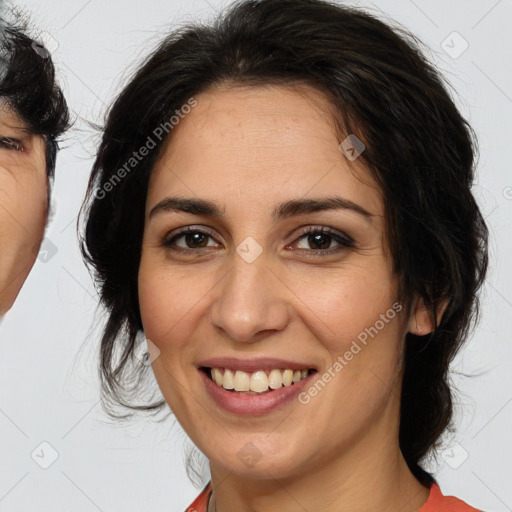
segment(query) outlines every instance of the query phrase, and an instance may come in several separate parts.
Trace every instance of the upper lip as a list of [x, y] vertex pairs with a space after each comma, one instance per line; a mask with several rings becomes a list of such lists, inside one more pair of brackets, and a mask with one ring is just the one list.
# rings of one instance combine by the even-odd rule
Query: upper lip
[[260, 370], [269, 370], [282, 368], [285, 369], [299, 370], [306, 369], [317, 369], [316, 367], [308, 363], [297, 362], [276, 358], [262, 358], [242, 359], [234, 357], [216, 357], [199, 362], [197, 366], [199, 367], [220, 368], [227, 368], [231, 370], [239, 370], [247, 372], [254, 372]]

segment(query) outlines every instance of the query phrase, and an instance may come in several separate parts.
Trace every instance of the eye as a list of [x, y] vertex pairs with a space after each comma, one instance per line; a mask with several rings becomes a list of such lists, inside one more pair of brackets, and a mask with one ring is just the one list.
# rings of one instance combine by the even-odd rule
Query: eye
[[4, 148], [6, 149], [19, 151], [23, 151], [23, 147], [21, 141], [17, 139], [10, 137], [0, 136], [0, 148]]
[[[319, 256], [336, 253], [346, 248], [354, 248], [356, 243], [348, 236], [342, 233], [327, 227], [310, 227], [300, 233], [302, 235], [293, 242], [296, 243], [304, 239], [308, 245], [313, 247], [314, 250], [310, 250], [301, 248], [300, 250], [305, 250], [310, 253], [309, 256]], [[331, 244], [334, 240], [339, 246], [330, 249]]]
[[[310, 227], [302, 231], [301, 235], [293, 242], [296, 243], [304, 238], [308, 244], [314, 248], [311, 250], [301, 248], [299, 249], [309, 252], [311, 256], [315, 256], [336, 253], [346, 248], [354, 248], [356, 243], [348, 236], [331, 228], [321, 227]], [[162, 245], [168, 249], [178, 253], [189, 253], [198, 252], [198, 249], [202, 249], [213, 246], [208, 245], [208, 238], [213, 238], [211, 234], [194, 227], [190, 226], [163, 240]], [[338, 247], [330, 248], [333, 241], [337, 243]], [[182, 238], [185, 246], [176, 244]]]
[[[162, 245], [174, 252], [183, 253], [198, 252], [195, 250], [207, 247], [208, 237], [212, 238], [211, 234], [193, 227], [194, 226], [190, 226], [180, 231], [172, 237], [164, 239]], [[186, 247], [180, 246], [176, 246], [176, 242], [183, 238]]]

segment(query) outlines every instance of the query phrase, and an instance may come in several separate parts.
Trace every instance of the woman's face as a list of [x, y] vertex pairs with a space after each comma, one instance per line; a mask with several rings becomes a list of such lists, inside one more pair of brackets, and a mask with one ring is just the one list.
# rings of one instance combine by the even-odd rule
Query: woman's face
[[[337, 140], [326, 101], [318, 91], [277, 87], [217, 89], [196, 96], [197, 104], [175, 127], [151, 176], [147, 198], [144, 237], [138, 280], [140, 307], [146, 338], [156, 346], [152, 366], [163, 395], [185, 431], [212, 464], [240, 474], [292, 476], [353, 452], [362, 448], [373, 455], [398, 437], [400, 366], [403, 340], [409, 321], [397, 300], [397, 286], [384, 232], [384, 212], [380, 192], [358, 159], [352, 162], [358, 171], [351, 170]], [[314, 368], [318, 371], [296, 387], [302, 391], [272, 407], [272, 393], [249, 396], [222, 390], [199, 369], [210, 358], [236, 358], [243, 361], [214, 364], [243, 369], [245, 360], [279, 358], [289, 363], [270, 363], [270, 368]], [[168, 197], [213, 202], [220, 211], [219, 215], [175, 209]], [[310, 210], [306, 207], [291, 208], [289, 203], [333, 198], [342, 198], [347, 208]], [[308, 392], [321, 379], [317, 392]], [[193, 233], [179, 234], [190, 227]], [[315, 233], [303, 235], [309, 227]]]
[[0, 107], [0, 316], [10, 309], [35, 261], [44, 232], [48, 210], [48, 188], [45, 157], [45, 146], [43, 137], [29, 134], [18, 116], [4, 105]]

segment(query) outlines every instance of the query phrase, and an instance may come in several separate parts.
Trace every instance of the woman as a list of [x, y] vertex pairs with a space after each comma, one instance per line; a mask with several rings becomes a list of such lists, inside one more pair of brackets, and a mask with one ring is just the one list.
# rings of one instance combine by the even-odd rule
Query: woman
[[[111, 107], [81, 214], [86, 216], [81, 248], [95, 275], [108, 317], [101, 340], [101, 365], [105, 403], [118, 403], [138, 409], [157, 410], [167, 404], [189, 436], [209, 461], [211, 480], [188, 510], [219, 512], [259, 510], [388, 511], [476, 510], [457, 498], [443, 496], [434, 478], [422, 468], [422, 461], [452, 421], [452, 397], [448, 382], [448, 365], [466, 338], [478, 310], [477, 293], [487, 270], [487, 229], [470, 189], [474, 174], [475, 136], [453, 103], [441, 78], [420, 52], [415, 38], [361, 11], [318, 0], [251, 0], [237, 3], [211, 26], [190, 26], [167, 36], [132, 78]], [[137, 387], [148, 365], [137, 363], [138, 339], [145, 334], [152, 368], [165, 402], [131, 404], [126, 393]]]
[[54, 66], [48, 52], [37, 42], [28, 36], [27, 25], [19, 16], [13, 17], [2, 8], [0, 12], [0, 248], [0, 322], [7, 311], [11, 308], [23, 285], [37, 257], [48, 218], [51, 184], [54, 174], [57, 149], [57, 139], [68, 128], [69, 114], [66, 102], [60, 89], [56, 83]]

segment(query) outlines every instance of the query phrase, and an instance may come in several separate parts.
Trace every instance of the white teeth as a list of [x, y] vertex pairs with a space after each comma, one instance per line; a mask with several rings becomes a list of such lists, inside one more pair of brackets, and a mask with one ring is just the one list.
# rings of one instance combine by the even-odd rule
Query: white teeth
[[212, 371], [212, 376], [214, 381], [220, 386], [222, 386], [223, 382], [223, 378], [222, 374], [219, 369], [215, 368], [213, 368]]
[[282, 373], [281, 371], [277, 369], [273, 369], [270, 373], [268, 380], [268, 386], [266, 386], [272, 389], [278, 389], [282, 387], [283, 382], [283, 378]]
[[[256, 392], [264, 392], [268, 390], [269, 384], [269, 379], [264, 371], [258, 371], [253, 373], [250, 379], [250, 390]], [[236, 387], [234, 388], [239, 391]]]
[[228, 369], [226, 369], [222, 378], [222, 383], [221, 385], [226, 389], [234, 389], [234, 377], [232, 371]]
[[211, 368], [211, 379], [218, 385], [223, 387], [228, 390], [233, 390], [241, 392], [258, 393], [266, 393], [270, 390], [279, 389], [283, 386], [287, 387], [306, 378], [308, 374], [308, 370], [272, 369], [268, 374], [262, 370], [257, 371], [251, 374], [238, 370], [234, 372], [229, 369]]
[[234, 379], [234, 387], [235, 391], [249, 391], [250, 389], [250, 375], [245, 372], [240, 371], [236, 371]]
[[288, 386], [292, 384], [293, 378], [293, 370], [289, 369], [288, 369], [284, 371], [282, 375], [282, 381], [284, 386]]

